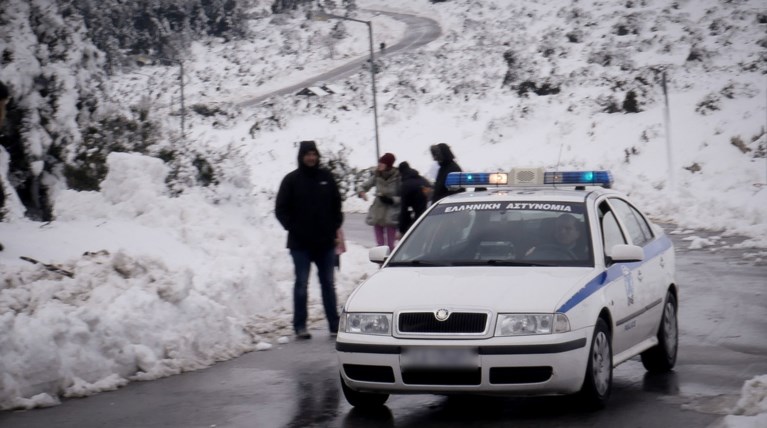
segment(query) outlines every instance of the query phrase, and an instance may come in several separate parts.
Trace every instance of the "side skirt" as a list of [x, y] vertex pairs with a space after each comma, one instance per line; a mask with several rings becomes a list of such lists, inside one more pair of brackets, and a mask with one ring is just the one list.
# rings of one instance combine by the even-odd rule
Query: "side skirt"
[[614, 367], [640, 354], [646, 350], [651, 348], [659, 343], [656, 335], [643, 341], [621, 353], [613, 356], [613, 365]]

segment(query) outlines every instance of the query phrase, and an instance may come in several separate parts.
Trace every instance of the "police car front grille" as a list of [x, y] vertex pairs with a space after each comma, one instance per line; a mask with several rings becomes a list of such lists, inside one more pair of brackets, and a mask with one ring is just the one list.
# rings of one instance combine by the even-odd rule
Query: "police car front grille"
[[408, 312], [399, 314], [398, 323], [398, 329], [400, 333], [443, 334], [480, 334], [485, 332], [488, 316], [486, 313], [475, 313], [461, 312], [451, 313], [447, 320], [443, 321], [437, 320], [433, 312]]

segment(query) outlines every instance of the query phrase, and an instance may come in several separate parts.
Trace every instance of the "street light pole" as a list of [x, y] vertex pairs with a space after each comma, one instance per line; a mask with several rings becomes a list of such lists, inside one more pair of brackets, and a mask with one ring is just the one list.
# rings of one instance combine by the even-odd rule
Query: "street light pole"
[[379, 127], [378, 124], [377, 101], [376, 78], [376, 69], [374, 53], [372, 22], [367, 20], [369, 35], [370, 59], [370, 65], [372, 88], [373, 101], [374, 121], [375, 140], [376, 148], [376, 162], [380, 157]]
[[[184, 59], [173, 59], [162, 57], [156, 57], [156, 59], [160, 60], [162, 65], [170, 64], [172, 65], [178, 62], [179, 67], [179, 71], [180, 99], [180, 111], [181, 119], [180, 117], [181, 139], [184, 140], [186, 136], [185, 129], [185, 118], [186, 114], [185, 101], [185, 88], [184, 77], [185, 73], [184, 68]], [[173, 110], [173, 97], [171, 94], [171, 110]]]
[[185, 117], [186, 113], [185, 109], [184, 86], [184, 64], [183, 60], [179, 60], [180, 70], [179, 74], [180, 86], [180, 97], [181, 119], [181, 134], [182, 140], [185, 140]]
[[380, 158], [380, 148], [379, 131], [377, 105], [376, 76], [375, 75], [376, 71], [374, 51], [373, 36], [372, 21], [368, 21], [337, 15], [329, 14], [323, 11], [316, 11], [313, 16], [319, 19], [326, 19], [331, 18], [352, 21], [366, 24], [368, 27], [370, 58], [370, 67], [372, 87], [374, 122], [375, 143], [376, 157], [376, 163]]

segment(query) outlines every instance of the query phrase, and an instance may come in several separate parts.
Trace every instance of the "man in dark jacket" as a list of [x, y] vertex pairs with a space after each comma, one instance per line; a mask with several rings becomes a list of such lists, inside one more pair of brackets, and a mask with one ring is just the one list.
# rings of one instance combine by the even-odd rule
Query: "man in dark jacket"
[[434, 159], [439, 164], [439, 168], [434, 185], [434, 190], [432, 196], [432, 203], [435, 203], [441, 199], [452, 194], [460, 192], [461, 190], [454, 191], [448, 190], [445, 184], [447, 175], [452, 172], [461, 172], [462, 170], [458, 164], [454, 160], [455, 157], [447, 144], [443, 143], [439, 143], [439, 144], [431, 146], [431, 152]]
[[401, 178], [400, 196], [401, 194], [401, 205], [398, 225], [400, 234], [404, 235], [412, 225], [420, 216], [426, 210], [428, 201], [426, 196], [431, 186], [429, 182], [419, 174], [417, 170], [411, 168], [407, 162], [401, 162], [398, 167]]
[[[0, 81], [0, 129], [2, 129], [6, 112], [6, 106], [8, 102], [10, 97], [10, 93], [7, 87], [4, 83]], [[4, 218], [5, 192], [2, 182], [0, 182], [0, 220], [1, 222]], [[4, 249], [3, 245], [0, 242], [0, 252]], [[0, 150], [4, 150], [3, 149], [0, 145]]]
[[297, 338], [302, 339], [312, 338], [306, 327], [308, 313], [307, 304], [308, 296], [307, 287], [311, 263], [314, 262], [317, 267], [322, 294], [323, 304], [331, 335], [337, 334], [339, 318], [334, 283], [335, 246], [336, 234], [343, 222], [342, 203], [339, 190], [332, 174], [319, 166], [319, 154], [315, 141], [301, 141], [298, 153], [298, 168], [285, 176], [281, 183], [276, 200], [275, 214], [280, 223], [288, 232], [287, 244], [294, 262], [295, 272], [294, 295], [294, 313], [293, 324]]

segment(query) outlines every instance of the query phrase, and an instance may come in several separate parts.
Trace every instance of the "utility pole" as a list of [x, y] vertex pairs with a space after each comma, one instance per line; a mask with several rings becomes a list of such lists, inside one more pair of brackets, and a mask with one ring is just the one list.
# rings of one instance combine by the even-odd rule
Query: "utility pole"
[[673, 153], [671, 141], [670, 109], [669, 104], [669, 99], [667, 85], [666, 71], [663, 71], [662, 76], [662, 85], [665, 102], [664, 114], [665, 112], [665, 129], [667, 148], [667, 163], [669, 183], [669, 188], [673, 190], [675, 187], [675, 176], [673, 162]]
[[[174, 66], [176, 62], [178, 62], [179, 68], [179, 73], [178, 77], [180, 89], [180, 118], [181, 138], [185, 139], [186, 135], [185, 130], [185, 118], [186, 114], [185, 103], [185, 87], [184, 76], [185, 72], [184, 67], [184, 59], [173, 59], [165, 57], [155, 57], [160, 61], [160, 65], [170, 68]], [[171, 113], [172, 115], [175, 102], [175, 98], [171, 93], [170, 100], [170, 107]], [[151, 74], [146, 76], [152, 78]]]
[[180, 68], [179, 81], [180, 79], [180, 97], [181, 119], [181, 135], [182, 139], [185, 139], [185, 109], [184, 86], [184, 65], [183, 60], [179, 60]]
[[321, 10], [313, 13], [312, 19], [325, 20], [331, 18], [363, 23], [368, 26], [369, 43], [370, 57], [369, 56], [372, 87], [374, 124], [376, 163], [380, 157], [380, 144], [377, 105], [376, 75], [376, 68], [373, 43], [373, 34], [372, 21], [361, 20], [338, 15], [329, 14]]
[[380, 158], [379, 129], [377, 107], [376, 73], [376, 68], [373, 44], [373, 38], [372, 21], [366, 21], [369, 33], [370, 61], [370, 65], [372, 88], [373, 102], [374, 122], [376, 153], [376, 163]]

